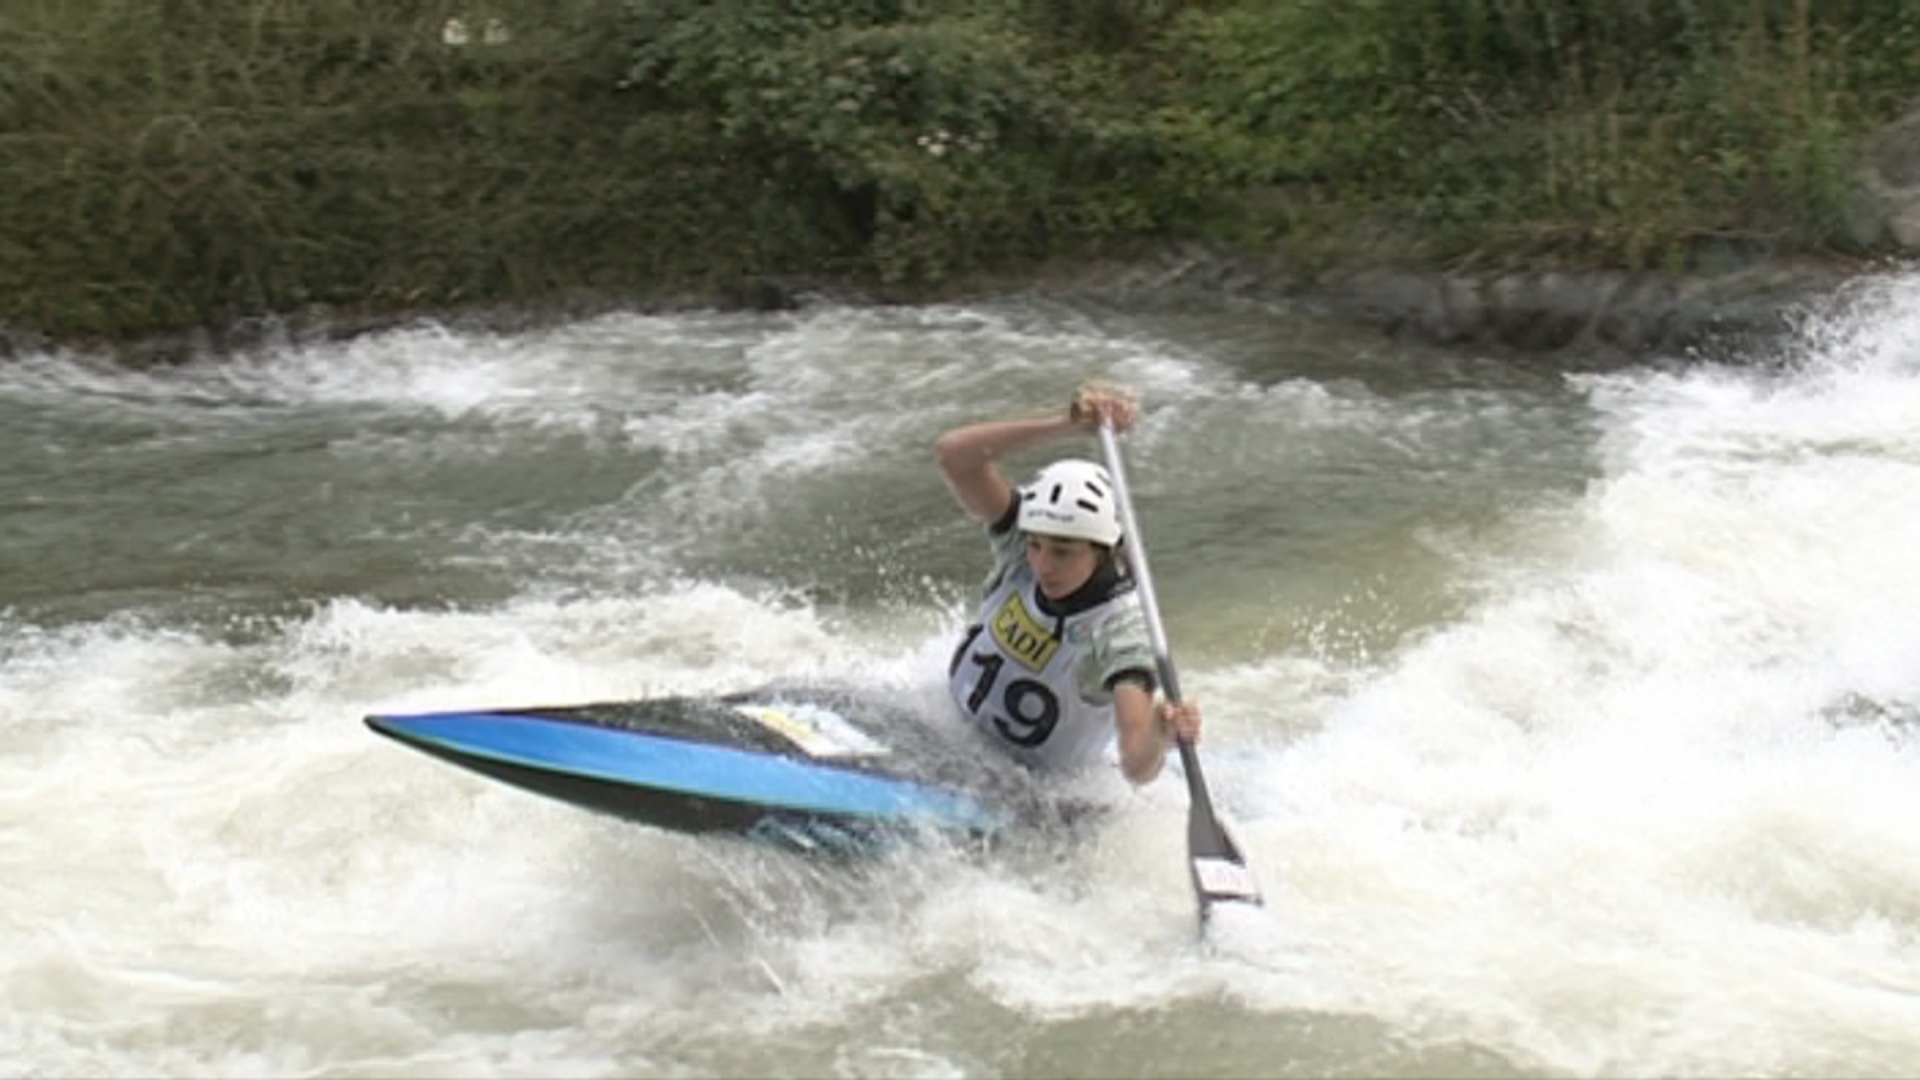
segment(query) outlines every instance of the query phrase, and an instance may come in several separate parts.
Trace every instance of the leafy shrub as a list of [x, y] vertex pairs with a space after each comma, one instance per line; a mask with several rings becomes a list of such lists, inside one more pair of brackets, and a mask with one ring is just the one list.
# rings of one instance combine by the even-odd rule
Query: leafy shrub
[[1127, 183], [1109, 182], [1151, 134], [1144, 126], [1105, 116], [1068, 94], [1030, 55], [1030, 40], [988, 9], [915, 22], [894, 4], [853, 2], [799, 4], [746, 0], [734, 3], [649, 4], [630, 76], [681, 107], [712, 109], [715, 123], [747, 166], [790, 190], [818, 192], [863, 240], [875, 268], [889, 281], [923, 281], [1017, 257], [1040, 255], [1077, 236], [1125, 231], [1151, 222], [1153, 210], [1127, 198]]
[[0, 8], [0, 320], [68, 336], [121, 336], [219, 323], [313, 304], [394, 311], [472, 302], [536, 303], [580, 289], [623, 291], [708, 285], [774, 273], [828, 274], [931, 286], [1160, 237], [1209, 236], [1342, 263], [1683, 265], [1702, 236], [1799, 251], [1835, 244], [1861, 137], [1906, 107], [1920, 81], [1920, 0], [739, 0], [66, 0]]

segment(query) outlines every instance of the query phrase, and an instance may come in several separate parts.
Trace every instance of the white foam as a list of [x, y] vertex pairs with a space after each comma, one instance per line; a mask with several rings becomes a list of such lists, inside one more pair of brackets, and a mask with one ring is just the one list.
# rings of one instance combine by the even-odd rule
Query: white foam
[[[1319, 627], [1259, 606], [1277, 596], [1255, 554], [1205, 565], [1218, 590], [1178, 614], [1266, 635], [1252, 650], [1176, 623], [1186, 688], [1209, 712], [1201, 759], [1266, 902], [1220, 908], [1201, 942], [1187, 872], [1184, 786], [1171, 776], [1132, 795], [1084, 841], [1056, 849], [949, 852], [852, 871], [605, 822], [396, 748], [360, 725], [364, 713], [716, 692], [780, 678], [851, 674], [938, 711], [959, 586], [937, 582], [910, 612], [675, 574], [671, 557], [753, 517], [815, 471], [865, 476], [952, 420], [1055, 398], [1087, 366], [1111, 367], [1172, 403], [1136, 436], [1146, 499], [1178, 509], [1184, 485], [1240, 491], [1280, 547], [1318, 503], [1263, 503], [1293, 477], [1364, 468], [1499, 481], [1477, 459], [1523, 456], [1551, 419], [1524, 406], [1288, 380], [1255, 387], [1207, 356], [1038, 316], [954, 309], [584, 324], [563, 332], [500, 341], [423, 329], [232, 368], [116, 379], [49, 360], [8, 390], [173, 418], [351, 408], [440, 424], [580, 433], [672, 464], [618, 505], [553, 524], [555, 558], [602, 552], [587, 570], [622, 587], [559, 589], [543, 573], [494, 602], [411, 606], [334, 596], [282, 621], [221, 628], [126, 618], [46, 628], [0, 613], [0, 1042], [28, 1072], [636, 1074], [775, 1058], [727, 1056], [746, 1041], [793, 1050], [792, 1071], [986, 1073], [1018, 1060], [926, 1034], [1014, 1015], [1036, 1026], [1194, 1005], [1253, 1026], [1300, 1015], [1366, 1017], [1394, 1046], [1480, 1047], [1526, 1072], [1578, 1074], [1885, 1072], [1918, 1054], [1919, 700], [1919, 373], [1906, 293], [1898, 289], [1815, 334], [1794, 368], [1625, 373], [1575, 381], [1601, 437], [1591, 482], [1543, 484], [1551, 496], [1439, 534], [1440, 557], [1409, 542], [1378, 560], [1385, 591], [1397, 573], [1443, 574], [1433, 621], [1394, 617], [1384, 601], [1315, 609]], [[641, 506], [686, 510], [687, 547], [623, 555]], [[508, 533], [476, 523], [468, 558], [487, 558]], [[639, 364], [633, 341], [668, 341]]]

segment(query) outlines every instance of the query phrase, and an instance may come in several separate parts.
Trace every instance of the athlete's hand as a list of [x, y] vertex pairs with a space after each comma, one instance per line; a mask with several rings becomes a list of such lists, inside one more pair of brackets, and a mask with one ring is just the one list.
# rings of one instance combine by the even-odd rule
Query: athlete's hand
[[1174, 738], [1191, 743], [1198, 743], [1202, 724], [1200, 705], [1190, 700], [1176, 704], [1162, 699], [1156, 705], [1156, 717], [1163, 732]]
[[1123, 433], [1129, 430], [1139, 418], [1139, 408], [1137, 400], [1132, 393], [1124, 388], [1097, 382], [1090, 382], [1081, 386], [1074, 395], [1069, 410], [1069, 420], [1089, 431], [1097, 430], [1103, 421], [1111, 425], [1116, 433]]

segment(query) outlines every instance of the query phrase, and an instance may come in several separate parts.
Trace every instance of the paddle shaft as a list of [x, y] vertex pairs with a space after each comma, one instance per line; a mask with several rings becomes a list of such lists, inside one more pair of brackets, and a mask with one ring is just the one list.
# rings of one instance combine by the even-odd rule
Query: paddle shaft
[[[1259, 889], [1235, 842], [1214, 811], [1193, 741], [1176, 734], [1176, 742], [1189, 790], [1188, 861], [1203, 934], [1214, 904], [1232, 902], [1261, 905]], [[1157, 601], [1143, 537], [1133, 507], [1124, 466], [1111, 423], [1103, 418], [1098, 433], [1123, 531], [1122, 547], [1133, 575], [1147, 626], [1161, 686], [1169, 702], [1181, 702], [1177, 673]]]
[[[1133, 507], [1124, 467], [1111, 425], [1103, 420], [1098, 431], [1102, 451], [1115, 491], [1115, 500], [1125, 537], [1123, 547], [1141, 602], [1161, 686], [1168, 700], [1177, 704], [1182, 700], [1170, 646], [1159, 611], [1145, 544]], [[1196, 813], [1212, 821], [1214, 814], [1195, 748], [1190, 740], [1177, 735], [1176, 742]]]

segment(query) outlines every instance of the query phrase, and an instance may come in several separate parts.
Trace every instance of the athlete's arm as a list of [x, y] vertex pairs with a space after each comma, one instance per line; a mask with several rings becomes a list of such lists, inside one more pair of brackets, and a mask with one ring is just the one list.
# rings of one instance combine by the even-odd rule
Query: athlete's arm
[[1065, 411], [1027, 418], [981, 422], [950, 430], [937, 439], [934, 450], [941, 475], [959, 503], [970, 515], [983, 522], [995, 522], [1004, 515], [1014, 499], [1013, 488], [996, 463], [999, 458], [1077, 432], [1080, 428]]
[[947, 431], [935, 442], [935, 455], [941, 474], [958, 502], [975, 518], [984, 522], [997, 522], [1008, 509], [1014, 498], [1013, 488], [996, 463], [1002, 457], [1078, 433], [1092, 432], [1104, 418], [1122, 433], [1130, 428], [1138, 415], [1137, 405], [1125, 391], [1090, 384], [1077, 392], [1070, 409], [1020, 418], [976, 423]]
[[1156, 699], [1150, 684], [1138, 679], [1123, 679], [1113, 686], [1114, 710], [1121, 769], [1128, 780], [1137, 785], [1147, 783], [1157, 777], [1164, 764], [1166, 748], [1170, 739], [1178, 735], [1194, 742], [1199, 738], [1201, 719], [1198, 705], [1190, 701], [1177, 705]]

